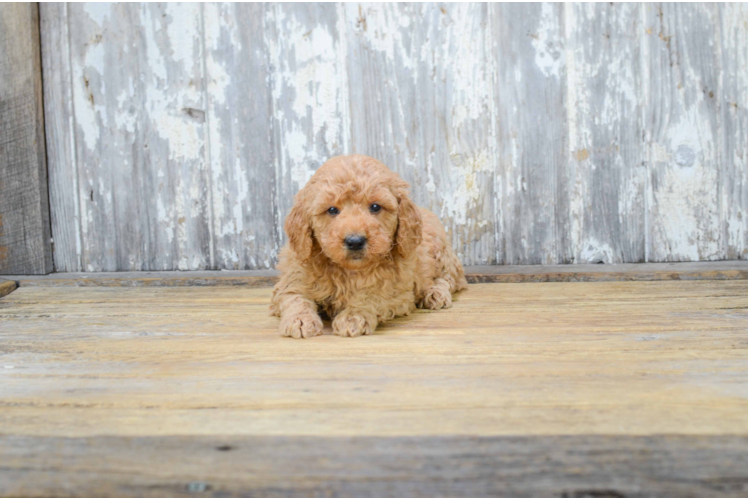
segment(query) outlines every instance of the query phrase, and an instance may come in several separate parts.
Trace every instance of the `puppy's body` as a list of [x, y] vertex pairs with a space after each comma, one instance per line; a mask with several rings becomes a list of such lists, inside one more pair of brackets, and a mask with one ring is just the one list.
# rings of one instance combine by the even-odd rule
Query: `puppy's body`
[[[278, 268], [283, 275], [273, 291], [271, 313], [281, 317], [280, 334], [297, 338], [319, 335], [323, 331], [319, 311], [325, 312], [333, 321], [333, 332], [344, 337], [371, 334], [379, 323], [412, 312], [416, 306], [432, 309], [451, 307], [452, 293], [466, 288], [463, 268], [448, 242], [443, 226], [434, 214], [413, 204], [407, 193], [408, 185], [381, 163], [368, 156], [356, 155], [333, 158], [320, 168], [296, 197], [295, 204], [286, 221], [289, 244], [281, 252]], [[366, 243], [359, 249], [362, 238]]]

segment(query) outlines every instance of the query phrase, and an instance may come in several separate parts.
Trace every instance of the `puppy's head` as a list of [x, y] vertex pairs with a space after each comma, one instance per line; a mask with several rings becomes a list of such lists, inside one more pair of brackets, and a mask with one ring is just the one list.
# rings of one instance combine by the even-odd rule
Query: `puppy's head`
[[361, 269], [382, 260], [393, 258], [394, 253], [402, 257], [409, 257], [421, 242], [421, 218], [417, 208], [408, 196], [408, 184], [375, 159], [360, 154], [333, 158], [320, 167], [304, 188], [296, 195], [295, 204], [286, 220], [285, 227], [291, 248], [301, 260], [307, 260], [321, 252], [336, 264], [349, 269]]

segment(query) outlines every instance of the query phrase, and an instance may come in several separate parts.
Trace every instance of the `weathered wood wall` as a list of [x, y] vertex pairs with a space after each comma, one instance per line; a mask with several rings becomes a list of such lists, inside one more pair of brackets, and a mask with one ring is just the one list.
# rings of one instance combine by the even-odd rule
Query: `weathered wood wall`
[[43, 274], [51, 272], [53, 267], [47, 180], [42, 92], [42, 79], [39, 37], [39, 11], [36, 3], [1, 3], [0, 8], [0, 274]]
[[748, 17], [747, 4], [602, 4], [167, 4], [45, 4], [41, 6], [45, 90], [55, 262], [58, 271], [272, 268], [283, 240], [282, 223], [296, 191], [328, 157], [353, 151], [378, 157], [411, 182], [415, 199], [442, 217], [465, 264], [532, 264], [740, 259], [748, 257]]

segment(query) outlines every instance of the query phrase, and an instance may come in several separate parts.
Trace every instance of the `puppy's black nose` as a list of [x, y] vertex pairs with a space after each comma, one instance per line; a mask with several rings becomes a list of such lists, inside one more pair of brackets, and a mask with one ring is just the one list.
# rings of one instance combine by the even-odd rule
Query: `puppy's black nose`
[[361, 250], [366, 244], [367, 240], [365, 236], [356, 235], [352, 235], [346, 237], [344, 241], [348, 249], [353, 250]]

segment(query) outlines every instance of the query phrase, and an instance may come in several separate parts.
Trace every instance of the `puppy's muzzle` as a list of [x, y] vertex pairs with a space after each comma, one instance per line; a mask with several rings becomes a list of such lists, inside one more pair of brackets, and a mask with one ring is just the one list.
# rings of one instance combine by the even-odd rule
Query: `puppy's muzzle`
[[365, 236], [357, 235], [348, 235], [344, 241], [345, 245], [349, 250], [354, 251], [358, 251], [362, 250], [365, 246], [367, 242], [367, 238]]

